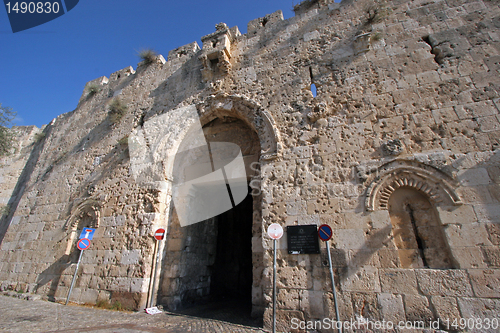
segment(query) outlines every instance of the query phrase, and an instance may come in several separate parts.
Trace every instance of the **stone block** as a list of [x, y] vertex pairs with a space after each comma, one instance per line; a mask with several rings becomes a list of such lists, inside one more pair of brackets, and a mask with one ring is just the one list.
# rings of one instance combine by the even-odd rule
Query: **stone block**
[[98, 290], [90, 289], [86, 289], [88, 290], [83, 290], [81, 294], [80, 299], [79, 301], [82, 303], [95, 304], [97, 301], [99, 295], [99, 291]]
[[[350, 293], [343, 293], [337, 291], [337, 304], [339, 311], [340, 320], [349, 320], [354, 317], [353, 310], [352, 302]], [[325, 310], [325, 314], [324, 318], [337, 319], [335, 311], [335, 304], [333, 294], [330, 290], [329, 292], [325, 292], [323, 296], [324, 300]]]
[[299, 290], [293, 289], [280, 289], [277, 294], [277, 308], [282, 309], [288, 309], [295, 310], [299, 309]]
[[[304, 314], [303, 312], [295, 310], [276, 310], [276, 332], [304, 333], [306, 331], [300, 329], [299, 323], [305, 321]], [[264, 323], [264, 329], [271, 330], [273, 326], [273, 314], [272, 307], [267, 307], [264, 313], [263, 319]]]
[[481, 185], [477, 186], [461, 187], [457, 192], [462, 201], [463, 202], [468, 204], [475, 203], [491, 203], [493, 200], [491, 196], [489, 188], [490, 188], [491, 184], [489, 185]]
[[417, 81], [418, 79], [420, 85], [427, 85], [433, 83], [439, 82], [441, 80], [439, 75], [438, 72], [433, 70], [434, 71], [427, 71], [422, 73], [418, 73], [417, 76]]
[[305, 34], [304, 35], [303, 37], [305, 42], [308, 42], [315, 39], [319, 39], [320, 37], [320, 33], [316, 30]]
[[150, 280], [149, 278], [132, 278], [131, 280], [131, 284], [130, 291], [133, 293], [147, 293], [148, 291]]
[[440, 321], [445, 321], [449, 319], [452, 322], [457, 319], [458, 321], [461, 317], [456, 298], [452, 297], [431, 296], [430, 299], [432, 305], [435, 310], [436, 316]]
[[461, 225], [457, 224], [448, 224], [445, 229], [445, 233], [447, 237], [450, 247], [458, 247], [469, 246], [471, 247], [481, 245], [492, 245], [489, 239], [484, 223], [473, 223], [469, 224], [465, 224]]
[[400, 131], [403, 129], [404, 121], [402, 116], [396, 116], [396, 117], [380, 119], [378, 125], [379, 129], [383, 132], [395, 132]]
[[492, 246], [490, 247], [482, 247], [481, 249], [483, 253], [484, 259], [488, 266], [489, 267], [496, 268], [500, 268], [500, 249], [496, 246]]
[[388, 294], [384, 293], [381, 293], [377, 295], [378, 304], [380, 308], [381, 315], [383, 320], [390, 321], [396, 323], [403, 321], [406, 319], [403, 303], [401, 295]]
[[492, 269], [470, 269], [466, 271], [468, 271], [471, 281], [474, 292], [477, 297], [484, 298], [500, 298], [500, 271]]
[[407, 294], [418, 295], [419, 293], [416, 276], [414, 271], [410, 269], [380, 269], [379, 271], [380, 281], [382, 292], [386, 293], [403, 294]]
[[[324, 292], [322, 291], [300, 290], [300, 310], [304, 312], [305, 316], [309, 318], [325, 318], [324, 299]], [[298, 309], [296, 307], [291, 309]]]
[[469, 205], [462, 205], [458, 206], [438, 206], [437, 208], [440, 220], [443, 225], [459, 223], [464, 224], [477, 222], [477, 217], [473, 208], [473, 206]]
[[319, 199], [307, 201], [307, 214], [311, 215], [314, 214], [329, 214], [334, 213], [339, 211], [339, 199], [335, 198], [331, 198], [333, 199]]
[[365, 292], [380, 292], [381, 290], [379, 275], [378, 269], [371, 267], [349, 267], [347, 272], [347, 276], [343, 285], [343, 289], [346, 291]]
[[372, 321], [381, 320], [381, 311], [378, 305], [377, 293], [352, 293], [353, 317], [350, 318], [356, 318], [361, 317]]
[[365, 247], [371, 249], [374, 251], [381, 248], [394, 248], [394, 243], [392, 240], [392, 227], [388, 225], [383, 228], [379, 229], [368, 229], [365, 233]]
[[458, 118], [453, 108], [449, 107], [450, 108], [445, 108], [432, 111], [432, 116], [433, 116], [436, 123], [437, 124], [447, 123], [452, 122], [458, 120]]
[[401, 267], [398, 251], [397, 249], [381, 249], [378, 251], [378, 255], [380, 263], [380, 267], [385, 268], [396, 268]]
[[[470, 298], [458, 298], [458, 302], [461, 314], [463, 318], [476, 318], [487, 319], [498, 318], [498, 314], [500, 313], [500, 299], [492, 299]], [[499, 331], [496, 329], [492, 330], [481, 330], [481, 332], [487, 332], [496, 333]]]
[[500, 205], [498, 204], [488, 204], [486, 205], [474, 205], [473, 207], [477, 217], [478, 222], [500, 222]]
[[346, 229], [364, 229], [368, 228], [369, 224], [368, 224], [371, 220], [368, 215], [361, 214], [354, 212], [348, 212], [344, 213], [344, 218]]
[[455, 261], [458, 263], [458, 267], [462, 269], [475, 268], [487, 268], [488, 266], [483, 256], [483, 253], [480, 247], [455, 247], [451, 249]]
[[129, 265], [138, 264], [139, 262], [142, 258], [141, 250], [140, 249], [136, 249], [134, 250], [124, 250], [123, 249], [120, 263], [124, 265]]
[[181, 239], [168, 239], [167, 242], [167, 250], [168, 252], [172, 252], [181, 251], [183, 248], [183, 240]]
[[487, 185], [491, 183], [491, 180], [487, 171], [486, 168], [476, 168], [472, 169], [464, 170], [458, 173], [458, 179], [462, 185], [466, 186], [483, 185]]
[[304, 201], [294, 201], [292, 202], [288, 202], [286, 205], [286, 213], [289, 215], [305, 215], [306, 213], [306, 205]]
[[354, 267], [361, 267], [365, 266], [380, 267], [380, 262], [379, 257], [377, 251], [373, 250], [349, 250], [348, 252], [349, 262], [349, 266]]
[[280, 288], [308, 289], [312, 289], [313, 285], [311, 274], [305, 269], [298, 267], [284, 267], [278, 270], [277, 283], [277, 287]]
[[473, 292], [469, 280], [469, 278], [465, 270], [445, 270], [423, 269], [419, 269], [415, 271], [419, 287], [422, 293], [427, 296], [473, 296]]
[[482, 132], [487, 132], [496, 131], [500, 129], [500, 124], [498, 119], [498, 115], [494, 115], [496, 116], [490, 116], [477, 118], [477, 121], [479, 125]]
[[380, 229], [385, 228], [383, 227], [391, 226], [389, 214], [390, 213], [386, 210], [380, 210], [369, 213], [369, 217], [373, 228]]
[[338, 229], [334, 231], [333, 239], [338, 249], [346, 249], [348, 250], [353, 249], [357, 250], [362, 249], [366, 247], [365, 242], [365, 238], [363, 230], [357, 229]]
[[434, 320], [434, 315], [430, 307], [428, 298], [423, 296], [417, 295], [404, 295], [404, 301], [406, 317], [406, 320], [413, 322], [422, 322], [427, 323], [432, 320]]
[[496, 223], [486, 223], [485, 226], [488, 233], [488, 236], [490, 240], [493, 245], [500, 245], [500, 224]]
[[[500, 201], [500, 186], [496, 183], [495, 183], [488, 186], [489, 192], [491, 196], [492, 201], [495, 203], [499, 203]], [[491, 178], [491, 173], [490, 176]]]

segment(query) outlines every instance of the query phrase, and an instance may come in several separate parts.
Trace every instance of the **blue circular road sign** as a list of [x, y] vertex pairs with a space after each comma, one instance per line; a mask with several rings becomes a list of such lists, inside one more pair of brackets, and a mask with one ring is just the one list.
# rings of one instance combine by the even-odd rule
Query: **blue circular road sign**
[[88, 249], [90, 246], [91, 241], [90, 240], [86, 238], [83, 238], [79, 240], [77, 244], [78, 249], [83, 250], [81, 251]]
[[320, 226], [318, 230], [318, 235], [321, 240], [326, 241], [330, 240], [332, 236], [332, 231], [331, 227], [325, 224], [324, 224]]

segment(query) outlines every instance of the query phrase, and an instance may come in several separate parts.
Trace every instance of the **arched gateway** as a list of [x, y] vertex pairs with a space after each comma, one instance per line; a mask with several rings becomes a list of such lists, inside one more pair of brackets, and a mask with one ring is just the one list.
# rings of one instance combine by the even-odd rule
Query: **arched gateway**
[[[263, 268], [262, 251], [262, 229], [260, 184], [259, 161], [274, 159], [279, 156], [281, 147], [279, 135], [272, 116], [255, 103], [241, 96], [216, 95], [211, 97], [201, 104], [170, 111], [160, 117], [165, 119], [151, 119], [131, 137], [131, 151], [132, 169], [137, 180], [160, 189], [164, 194], [164, 218], [158, 218], [157, 224], [167, 227], [167, 238], [164, 247], [160, 249], [162, 262], [157, 269], [157, 280], [151, 298], [171, 309], [177, 309], [208, 300], [217, 300], [223, 298], [236, 298], [243, 304], [252, 305], [253, 313], [262, 313], [265, 305], [262, 292], [258, 292]], [[175, 162], [176, 153], [181, 152], [192, 146], [196, 136], [197, 120], [201, 124], [204, 138], [209, 146], [220, 142], [236, 144], [240, 147], [246, 171], [248, 185], [252, 184], [253, 189], [248, 187], [248, 196], [233, 208], [209, 219], [183, 227], [179, 222], [178, 213], [171, 195], [172, 184], [179, 167]], [[149, 156], [140, 156], [141, 147], [149, 147]]]

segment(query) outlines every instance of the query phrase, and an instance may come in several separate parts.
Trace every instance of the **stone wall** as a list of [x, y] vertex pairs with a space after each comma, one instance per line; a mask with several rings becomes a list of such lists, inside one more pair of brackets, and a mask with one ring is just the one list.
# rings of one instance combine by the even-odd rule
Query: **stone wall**
[[[185, 111], [196, 107], [202, 126], [226, 119], [239, 119], [253, 134], [242, 150], [260, 146], [259, 161], [249, 179], [254, 199], [252, 242], [253, 281], [252, 300], [255, 315], [263, 315], [266, 327], [270, 327], [272, 282], [272, 244], [265, 231], [272, 222], [283, 225], [328, 224], [333, 230], [332, 251], [342, 320], [358, 319], [409, 321], [481, 317], [500, 317], [500, 280], [499, 111], [500, 7], [496, 1], [447, 0], [366, 2], [343, 0], [340, 4], [322, 0], [305, 2], [296, 7], [296, 15], [284, 21], [280, 11], [249, 22], [246, 35], [219, 23], [215, 32], [203, 37], [201, 49], [195, 42], [169, 52], [167, 61], [160, 55], [153, 64], [140, 63], [136, 70], [130, 67], [88, 83], [76, 110], [57, 118], [43, 130], [44, 136], [33, 148], [28, 159], [34, 163], [16, 185], [22, 189], [6, 223], [10, 225], [0, 247], [0, 279], [3, 288], [24, 289], [58, 299], [65, 298], [74, 269], [76, 233], [87, 225], [98, 228], [91, 248], [84, 253], [82, 271], [71, 299], [79, 303], [116, 299], [133, 308], [143, 308], [150, 298], [176, 308], [184, 291], [208, 293], [210, 275], [204, 270], [211, 258], [198, 259], [210, 246], [181, 254], [190, 245], [187, 232], [177, 224], [171, 197], [173, 155], [189, 138], [190, 120], [181, 118]], [[278, 330], [290, 331], [292, 318], [307, 319], [335, 318], [325, 246], [319, 255], [290, 255], [286, 250], [286, 234], [278, 243]], [[154, 242], [151, 235], [158, 225], [168, 227], [168, 238], [160, 247], [161, 258], [156, 281], [151, 281]], [[129, 136], [144, 143], [144, 150], [152, 149], [147, 169], [137, 165]], [[193, 255], [198, 266], [177, 266], [183, 256]], [[111, 108], [111, 102], [128, 106], [121, 119]], [[206, 236], [208, 245], [211, 234], [202, 228], [194, 233]], [[91, 85], [100, 87], [94, 95], [87, 91]], [[179, 284], [187, 286], [198, 278], [198, 284], [182, 289]]]

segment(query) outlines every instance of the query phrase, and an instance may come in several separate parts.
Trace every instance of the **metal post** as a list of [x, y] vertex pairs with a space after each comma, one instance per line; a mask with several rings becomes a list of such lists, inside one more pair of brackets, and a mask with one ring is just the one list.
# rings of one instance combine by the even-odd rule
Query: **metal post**
[[276, 239], [273, 239], [274, 251], [273, 270], [273, 329], [272, 333], [276, 333]]
[[152, 270], [152, 274], [150, 284], [149, 300], [148, 301], [147, 307], [152, 307], [154, 292], [156, 276], [156, 271], [158, 255], [158, 245], [159, 241], [155, 240], [154, 252]]
[[67, 305], [69, 301], [72, 290], [75, 282], [79, 267], [80, 261], [82, 257], [84, 251], [82, 250], [80, 250], [80, 253], [76, 268], [74, 275], [67, 298], [65, 305]]
[[[336, 317], [337, 322], [340, 322], [340, 318], [339, 314], [337, 298], [336, 293], [336, 288], [333, 270], [331, 256], [329, 244], [329, 241], [326, 241], [326, 245], [327, 249], [329, 264], [329, 269], [332, 282], [332, 288], [333, 292], [335, 309]], [[342, 326], [341, 323], [338, 327], [338, 332], [342, 333]]]

